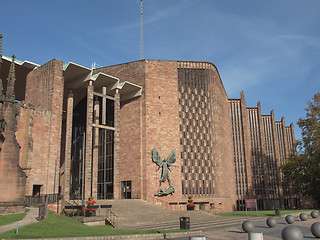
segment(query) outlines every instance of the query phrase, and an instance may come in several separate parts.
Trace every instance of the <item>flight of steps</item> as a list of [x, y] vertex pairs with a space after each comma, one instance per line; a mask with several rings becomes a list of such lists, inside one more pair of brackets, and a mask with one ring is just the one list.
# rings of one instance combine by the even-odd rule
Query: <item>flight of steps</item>
[[144, 224], [156, 221], [161, 221], [165, 220], [171, 216], [173, 212], [154, 205], [143, 200], [139, 199], [122, 199], [118, 200], [105, 200], [97, 201], [97, 204], [101, 205], [103, 204], [112, 205], [111, 211], [118, 217], [118, 222], [117, 227], [121, 228], [125, 228], [136, 225], [144, 225]]
[[[180, 227], [180, 217], [190, 217], [191, 229], [196, 230], [211, 228], [218, 228], [236, 225], [241, 223], [248, 218], [244, 217], [241, 218], [237, 217], [221, 217], [205, 211], [173, 211], [167, 210], [140, 199], [122, 199], [120, 200], [109, 200], [97, 201], [97, 204], [108, 204], [112, 205], [112, 210], [118, 217], [117, 227], [127, 229], [141, 229], [146, 230], [150, 229], [157, 230], [178, 230]], [[254, 218], [257, 220], [262, 218]]]
[[[170, 211], [140, 199], [122, 199], [118, 200], [97, 200], [95, 205], [112, 205], [111, 211], [117, 216], [115, 220], [110, 218], [115, 224], [117, 228], [128, 229], [155, 230], [176, 230], [180, 229], [180, 217], [189, 217], [190, 219], [191, 230], [203, 230], [217, 228], [225, 228], [236, 225], [241, 225], [244, 220], [249, 219], [246, 217], [222, 217], [206, 211]], [[104, 225], [107, 217], [106, 213], [106, 209], [97, 209], [97, 216], [82, 218], [78, 220], [81, 221], [88, 225]], [[251, 218], [254, 221], [264, 219], [259, 217]]]

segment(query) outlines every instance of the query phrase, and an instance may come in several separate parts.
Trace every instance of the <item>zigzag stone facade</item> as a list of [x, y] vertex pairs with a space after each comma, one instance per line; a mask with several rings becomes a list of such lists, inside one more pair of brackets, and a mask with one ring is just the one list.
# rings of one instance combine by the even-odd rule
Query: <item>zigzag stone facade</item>
[[[215, 212], [224, 212], [243, 208], [244, 199], [257, 198], [260, 209], [269, 209], [277, 207], [295, 207], [299, 202], [299, 197], [281, 175], [278, 169], [293, 148], [294, 138], [293, 125], [285, 126], [283, 118], [280, 122], [275, 121], [272, 113], [268, 116], [261, 115], [260, 104], [255, 108], [247, 108], [242, 94], [240, 99], [229, 99], [225, 90], [217, 69], [212, 63], [200, 62], [144, 60], [95, 69], [91, 69], [72, 62], [66, 64], [56, 59], [42, 65], [26, 62], [15, 61], [11, 64], [11, 59], [1, 56], [3, 63], [0, 70], [2, 79], [9, 74], [9, 64], [16, 66], [15, 75], [17, 79], [15, 87], [16, 99], [20, 101], [12, 104], [19, 109], [16, 136], [20, 149], [18, 159], [20, 170], [27, 176], [24, 191], [25, 196], [37, 196], [47, 194], [63, 194], [62, 207], [71, 199], [87, 199], [90, 195], [99, 200], [109, 199], [132, 198], [144, 199], [155, 204], [174, 210], [184, 209], [188, 197], [192, 196], [196, 203], [196, 209], [210, 209]], [[162, 190], [175, 189], [169, 195], [153, 196], [160, 189], [159, 182], [161, 172], [152, 159], [152, 148], [157, 149], [163, 159], [168, 157], [172, 150], [176, 150], [176, 162], [169, 169], [169, 174], [172, 184], [166, 181], [161, 185]], [[7, 147], [1, 145], [1, 178], [7, 168], [3, 163], [11, 160], [3, 157]], [[9, 202], [1, 195], [0, 202]], [[18, 190], [14, 187], [10, 187], [11, 193]]]
[[257, 107], [246, 107], [243, 91], [240, 99], [229, 99], [232, 126], [233, 144], [233, 148], [236, 182], [237, 206], [238, 210], [245, 210], [245, 200], [250, 196], [256, 199], [259, 209], [289, 208], [297, 208], [301, 206], [300, 197], [295, 188], [291, 183], [286, 180], [279, 167], [283, 164], [286, 157], [293, 153], [295, 141], [293, 123], [289, 126], [285, 126], [284, 118], [279, 121], [275, 121], [273, 109], [269, 115], [262, 115], [260, 102], [258, 102]]

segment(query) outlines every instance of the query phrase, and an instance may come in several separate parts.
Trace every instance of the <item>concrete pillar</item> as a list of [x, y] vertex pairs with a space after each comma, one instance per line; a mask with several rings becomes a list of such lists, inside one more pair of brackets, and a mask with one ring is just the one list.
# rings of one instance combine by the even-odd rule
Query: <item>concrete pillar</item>
[[74, 102], [72, 90], [69, 91], [67, 102], [67, 106], [66, 127], [66, 137], [65, 156], [64, 177], [64, 188], [63, 186], [64, 191], [63, 195], [64, 199], [64, 201], [66, 201], [70, 200], [70, 187], [71, 181], [70, 177], [71, 173], [71, 159], [72, 139], [72, 132], [73, 112], [73, 100]]
[[[94, 130], [93, 139], [93, 150], [92, 169], [92, 196], [96, 199], [97, 199], [97, 195], [98, 179], [98, 154], [99, 134], [99, 129], [98, 127], [94, 127], [93, 132]], [[94, 123], [98, 125], [99, 123], [99, 110], [100, 110], [99, 106], [99, 102], [97, 99], [94, 103]]]
[[114, 199], [120, 199], [121, 197], [120, 175], [120, 124], [120, 94], [118, 88], [114, 96], [114, 129], [115, 127], [114, 136], [114, 188], [113, 186], [114, 192]]
[[87, 111], [86, 132], [86, 139], [85, 166], [85, 200], [89, 198], [92, 194], [92, 134], [93, 114], [93, 104], [94, 88], [92, 84], [92, 81], [89, 81], [89, 84], [87, 88]]

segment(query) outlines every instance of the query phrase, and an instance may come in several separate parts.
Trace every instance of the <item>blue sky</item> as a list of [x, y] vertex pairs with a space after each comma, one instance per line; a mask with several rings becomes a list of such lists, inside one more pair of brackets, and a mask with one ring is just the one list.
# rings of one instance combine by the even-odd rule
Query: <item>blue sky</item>
[[[244, 0], [143, 0], [144, 16], [144, 59], [208, 61], [214, 63], [218, 69], [229, 98], [240, 98], [240, 92], [244, 91], [247, 106], [253, 107], [261, 100], [262, 114], [268, 114], [274, 108], [276, 120], [284, 116], [287, 125], [305, 116], [306, 101], [311, 100], [314, 94], [320, 90], [320, 0], [272, 0], [266, 1]], [[23, 0], [11, 1], [0, 0], [1, 17], [0, 32], [3, 36], [3, 55], [10, 56], [14, 54], [20, 59], [42, 64], [54, 58], [62, 60], [66, 63], [70, 61], [89, 67], [94, 62], [102, 66], [106, 66], [139, 60], [140, 24], [140, 0], [90, 0], [84, 1], [76, 0], [33, 0], [27, 1]], [[296, 138], [301, 139], [300, 130], [295, 123]]]

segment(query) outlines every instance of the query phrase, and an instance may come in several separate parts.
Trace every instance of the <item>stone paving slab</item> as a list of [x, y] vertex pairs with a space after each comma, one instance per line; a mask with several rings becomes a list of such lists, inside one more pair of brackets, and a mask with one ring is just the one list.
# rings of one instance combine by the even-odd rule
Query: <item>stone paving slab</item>
[[[206, 240], [243, 240], [248, 239], [248, 234], [242, 230], [241, 224], [232, 227], [202, 231], [202, 236], [206, 236]], [[277, 240], [281, 239], [281, 233], [284, 228], [289, 225], [285, 221], [284, 217], [278, 218], [278, 223], [275, 228], [271, 228], [267, 227], [266, 222], [261, 220], [257, 222], [254, 222], [255, 228], [255, 232], [263, 232], [263, 240]], [[312, 224], [315, 222], [320, 222], [320, 218], [314, 219], [310, 218], [306, 221], [300, 221], [296, 216], [296, 220], [293, 225], [297, 226], [302, 232], [305, 239], [316, 239], [312, 234], [310, 229]], [[189, 240], [189, 238], [183, 237], [179, 237], [175, 238], [169, 238], [175, 240]]]

